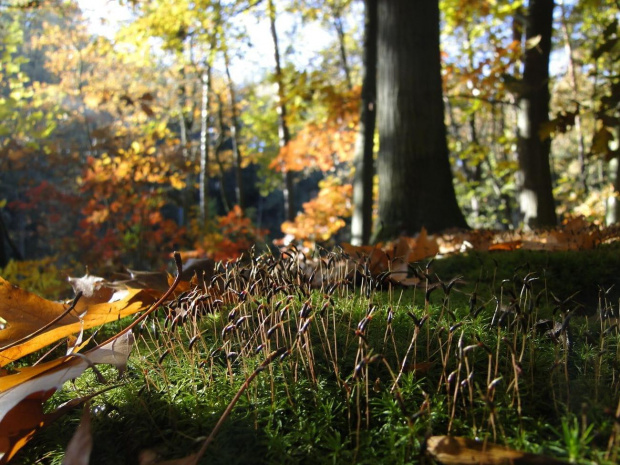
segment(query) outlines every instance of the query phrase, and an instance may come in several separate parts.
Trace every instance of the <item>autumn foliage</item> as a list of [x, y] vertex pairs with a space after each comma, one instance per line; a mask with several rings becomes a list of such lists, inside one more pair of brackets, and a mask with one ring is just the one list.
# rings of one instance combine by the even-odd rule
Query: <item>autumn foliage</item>
[[300, 241], [304, 242], [307, 246], [316, 243], [325, 243], [346, 225], [345, 219], [351, 217], [352, 206], [351, 199], [353, 187], [349, 184], [341, 184], [337, 179], [329, 178], [319, 183], [319, 191], [318, 196], [303, 205], [303, 212], [299, 213], [293, 222], [283, 222], [282, 231]]
[[249, 218], [245, 216], [239, 206], [235, 205], [231, 211], [226, 215], [217, 218], [216, 225], [213, 229], [202, 236], [194, 245], [194, 249], [190, 252], [185, 252], [183, 255], [188, 258], [199, 257], [208, 257], [220, 261], [233, 260], [240, 257], [244, 252], [248, 252], [254, 245], [262, 243], [268, 231], [254, 226]]
[[162, 217], [162, 211], [167, 199], [166, 195], [169, 190], [181, 190], [185, 185], [184, 181], [167, 157], [166, 150], [156, 149], [152, 141], [148, 146], [134, 141], [128, 149], [118, 149], [115, 154], [104, 154], [97, 158], [89, 157], [80, 188], [83, 197], [88, 199], [82, 210], [83, 217], [78, 232], [78, 244], [85, 250], [90, 250], [94, 255], [105, 262], [118, 262], [124, 250], [133, 250], [142, 266], [157, 264], [166, 254], [161, 250], [171, 250], [183, 244], [184, 230], [172, 219]]

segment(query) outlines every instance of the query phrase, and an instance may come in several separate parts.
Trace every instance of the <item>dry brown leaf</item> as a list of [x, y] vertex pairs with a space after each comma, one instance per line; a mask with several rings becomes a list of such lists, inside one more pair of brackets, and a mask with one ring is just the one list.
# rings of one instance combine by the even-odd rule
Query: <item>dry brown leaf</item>
[[561, 227], [550, 232], [550, 235], [555, 241], [563, 246], [563, 250], [586, 250], [594, 248], [600, 242], [602, 235], [600, 230], [589, 223], [582, 217], [575, 217], [564, 221]]
[[78, 311], [86, 306], [100, 303], [107, 302], [111, 299], [115, 291], [113, 288], [109, 287], [103, 278], [87, 274], [82, 277], [77, 278], [73, 277], [69, 277], [68, 280], [73, 288], [75, 295], [82, 292], [82, 295], [76, 307]]
[[385, 272], [389, 272], [389, 278], [394, 283], [406, 286], [414, 286], [420, 283], [420, 278], [410, 276], [409, 264], [436, 255], [439, 251], [439, 245], [436, 238], [429, 237], [424, 227], [416, 239], [403, 236], [399, 237], [395, 242], [385, 245], [379, 244], [373, 247], [369, 246], [355, 246], [345, 243], [341, 244], [344, 251], [360, 266], [369, 270], [372, 276], [376, 277]]
[[371, 274], [375, 276], [389, 269], [389, 258], [385, 252], [382, 249], [380, 244], [376, 246], [356, 246], [346, 243], [342, 243], [341, 246], [346, 253], [358, 264], [363, 267], [367, 267]]
[[25, 339], [66, 312], [68, 306], [61, 303], [49, 301], [19, 288], [0, 278], [0, 316], [7, 322], [5, 329], [0, 330], [0, 366], [4, 366], [26, 355], [68, 336], [89, 328], [96, 327], [143, 310], [155, 301], [153, 296], [142, 290], [131, 289], [116, 292], [109, 302], [82, 307], [78, 304], [76, 308], [41, 333], [31, 338]]
[[428, 235], [426, 230], [423, 226], [418, 236], [415, 240], [415, 244], [409, 256], [409, 262], [415, 262], [420, 261], [426, 258], [433, 257], [439, 253], [439, 245], [436, 238]]
[[32, 367], [23, 368], [16, 374], [0, 377], [0, 465], [8, 462], [20, 448], [28, 442], [38, 430], [58, 417], [58, 411], [50, 414], [43, 414], [43, 403], [68, 380], [76, 378], [89, 367], [98, 364], [113, 364], [120, 370], [125, 368], [134, 339], [132, 334], [129, 332], [102, 346], [97, 347], [83, 354], [68, 356]]
[[186, 457], [175, 459], [159, 461], [159, 454], [155, 451], [151, 449], [147, 449], [140, 452], [138, 465], [194, 465], [197, 460], [197, 454], [192, 454]]
[[488, 251], [511, 251], [516, 250], [522, 248], [523, 243], [520, 239], [516, 241], [503, 242], [499, 243], [488, 245]]
[[439, 462], [445, 465], [566, 465], [566, 463], [549, 457], [517, 451], [509, 448], [488, 442], [481, 442], [462, 437], [442, 436], [432, 436], [426, 440], [426, 453]]
[[428, 373], [435, 363], [431, 361], [425, 362], [413, 363], [404, 367], [403, 372], [407, 373], [412, 372], [419, 374], [424, 374]]
[[395, 283], [399, 284], [403, 286], [415, 286], [420, 283], [420, 279], [416, 276], [408, 277], [409, 271], [409, 267], [408, 263], [398, 259], [397, 259], [392, 262], [391, 267], [390, 280]]
[[408, 238], [401, 236], [394, 245], [392, 254], [390, 254], [392, 258], [391, 263], [389, 263], [390, 272], [390, 279], [392, 282], [400, 284], [404, 286], [410, 286], [417, 285], [420, 280], [416, 277], [408, 277], [410, 258], [412, 254], [412, 247], [415, 243], [415, 239]]

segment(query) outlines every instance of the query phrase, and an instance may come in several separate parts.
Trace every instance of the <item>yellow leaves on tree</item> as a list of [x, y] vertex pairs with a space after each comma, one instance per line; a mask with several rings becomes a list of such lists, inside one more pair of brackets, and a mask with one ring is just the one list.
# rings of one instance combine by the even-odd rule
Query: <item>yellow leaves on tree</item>
[[174, 169], [173, 159], [165, 154], [164, 150], [159, 150], [154, 146], [152, 141], [136, 141], [132, 142], [129, 149], [119, 149], [112, 155], [106, 153], [97, 158], [89, 158], [89, 167], [82, 181], [84, 185], [91, 185], [96, 186], [100, 189], [107, 189], [100, 192], [108, 193], [123, 183], [141, 183], [157, 185], [169, 185], [176, 189], [183, 189], [186, 184], [180, 173]]
[[319, 183], [320, 190], [318, 196], [303, 205], [303, 212], [298, 214], [293, 222], [284, 222], [281, 227], [283, 232], [291, 235], [300, 240], [310, 242], [324, 242], [346, 225], [344, 218], [350, 217], [352, 213], [352, 186], [348, 184], [342, 185], [337, 178], [328, 178]]
[[[129, 44], [120, 35], [114, 43], [104, 36], [92, 37], [82, 16], [77, 11], [61, 13], [68, 8], [78, 9], [70, 2], [65, 2], [58, 12], [58, 6], [51, 7], [47, 15], [51, 20], [43, 22], [43, 33], [32, 38], [31, 45], [34, 49], [42, 51], [44, 55], [43, 65], [48, 72], [58, 77], [58, 82], [48, 85], [62, 95], [68, 111], [74, 119], [90, 119], [88, 125], [97, 124], [98, 117], [93, 118], [93, 114], [103, 112], [115, 115], [115, 120], [108, 124], [117, 129], [146, 123], [154, 114], [152, 101], [142, 98], [157, 88], [157, 84], [142, 78], [153, 74], [156, 66], [148, 47]], [[55, 52], [47, 53], [50, 49]]]
[[155, 137], [148, 137], [139, 141], [135, 141], [126, 149], [118, 149], [112, 154], [105, 154], [97, 158], [88, 158], [88, 166], [81, 181], [81, 191], [89, 199], [82, 211], [85, 220], [81, 221], [77, 239], [98, 258], [105, 260], [115, 259], [122, 250], [132, 249], [145, 256], [164, 258], [160, 252], [182, 242], [184, 229], [179, 227], [174, 221], [163, 217], [161, 211], [166, 201], [166, 190], [185, 188], [185, 180], [177, 166], [179, 161], [174, 151], [168, 149], [166, 143], [155, 148]]
[[26, 290], [51, 298], [55, 298], [59, 296], [61, 292], [65, 290], [66, 285], [63, 274], [56, 264], [58, 256], [51, 256], [37, 260], [11, 260], [4, 268], [0, 268], [0, 276], [12, 283], [17, 285]]

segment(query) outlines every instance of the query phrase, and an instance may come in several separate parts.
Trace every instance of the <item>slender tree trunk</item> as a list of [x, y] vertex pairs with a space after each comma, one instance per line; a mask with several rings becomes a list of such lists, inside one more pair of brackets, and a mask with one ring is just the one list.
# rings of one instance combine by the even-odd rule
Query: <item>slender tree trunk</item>
[[235, 188], [236, 202], [243, 211], [245, 203], [243, 188], [242, 171], [242, 157], [240, 152], [238, 140], [240, 129], [237, 112], [236, 101], [236, 93], [234, 83], [231, 77], [229, 56], [227, 46], [224, 46], [224, 55], [226, 72], [231, 108], [231, 135], [233, 147], [233, 151], [235, 171], [235, 177], [236, 183]]
[[553, 196], [550, 163], [550, 155], [551, 139], [540, 140], [539, 129], [549, 121], [549, 103], [550, 97], [548, 85], [549, 77], [549, 54], [550, 56], [554, 0], [530, 0], [526, 33], [526, 40], [530, 43], [540, 37], [539, 42], [525, 51], [525, 61], [523, 77], [523, 91], [519, 98], [518, 121], [518, 140], [520, 187], [519, 202], [525, 225], [532, 228], [537, 227], [554, 226], [557, 221]]
[[[182, 153], [184, 160], [188, 161], [192, 159], [188, 135], [188, 130], [191, 130], [193, 123], [192, 118], [186, 117], [185, 110], [188, 102], [187, 91], [187, 85], [185, 69], [183, 66], [180, 71], [181, 82], [177, 90], [179, 101], [179, 125]], [[189, 185], [180, 192], [181, 211], [179, 218], [179, 224], [183, 226], [188, 226], [189, 213], [193, 200], [192, 189]], [[191, 43], [190, 45], [190, 55], [191, 53]]]
[[200, 144], [200, 163], [199, 186], [199, 215], [202, 227], [206, 227], [209, 219], [209, 195], [208, 191], [209, 175], [209, 157], [210, 137], [208, 129], [208, 116], [211, 85], [211, 65], [210, 60], [206, 63], [206, 68], [202, 75], [201, 121]]
[[375, 235], [377, 239], [392, 238], [401, 234], [413, 235], [425, 227], [430, 233], [453, 227], [468, 227], [456, 201], [449, 160], [444, 119], [439, 40], [439, 1], [378, 0], [378, 93], [377, 112], [380, 143], [377, 168], [379, 179], [379, 218], [382, 229]]
[[354, 156], [353, 203], [352, 230], [352, 241], [353, 245], [369, 244], [372, 230], [374, 161], [373, 157], [374, 147], [374, 137], [376, 122], [377, 50], [377, 0], [365, 0], [366, 14], [365, 18], [364, 61], [365, 72], [362, 87], [360, 121]]
[[218, 111], [219, 131], [220, 133], [218, 142], [214, 150], [214, 157], [219, 169], [219, 187], [222, 204], [226, 213], [230, 212], [230, 207], [226, 193], [224, 179], [225, 167], [220, 155], [223, 149], [223, 146], [226, 139], [226, 130], [224, 121], [223, 108], [224, 103], [220, 95], [216, 93], [218, 100]]
[[[609, 225], [620, 222], [620, 159], [616, 157], [612, 159], [608, 164], [612, 171], [611, 175], [611, 179], [613, 179], [614, 194], [607, 199], [606, 204], [606, 224]], [[615, 131], [615, 141], [612, 143], [615, 144], [614, 150], [617, 150], [619, 146], [618, 140], [620, 140], [620, 126], [616, 126]]]
[[332, 8], [332, 12], [334, 20], [334, 26], [336, 30], [339, 45], [340, 57], [342, 62], [342, 66], [344, 71], [348, 89], [351, 90], [353, 87], [350, 68], [348, 61], [348, 57], [346, 49], [344, 29], [342, 19], [341, 9], [340, 5], [334, 5]]
[[187, 120], [185, 112], [188, 101], [187, 92], [187, 87], [185, 67], [182, 64], [180, 71], [180, 82], [177, 89], [177, 93], [179, 100], [178, 106], [179, 108], [179, 126], [183, 157], [187, 160], [189, 157], [187, 132], [191, 127], [191, 120]]
[[573, 49], [568, 28], [568, 18], [564, 2], [560, 2], [561, 13], [562, 35], [563, 35], [565, 52], [568, 58], [567, 71], [574, 94], [573, 97], [577, 105], [574, 125], [578, 141], [578, 159], [580, 168], [581, 182], [585, 194], [588, 193], [585, 146], [584, 138], [581, 123], [579, 99], [578, 101], [579, 89], [577, 79]]
[[[276, 13], [273, 0], [268, 0], [268, 11], [270, 22], [270, 27], [274, 48], [275, 70], [275, 74], [278, 96], [279, 129], [278, 129], [280, 149], [284, 148], [290, 141], [290, 134], [287, 122], [287, 112], [285, 100], [285, 93], [281, 63], [276, 25]], [[282, 168], [284, 179], [284, 186], [283, 190], [284, 198], [285, 219], [289, 221], [293, 221], [295, 217], [294, 198], [294, 184], [293, 173], [286, 167]]]

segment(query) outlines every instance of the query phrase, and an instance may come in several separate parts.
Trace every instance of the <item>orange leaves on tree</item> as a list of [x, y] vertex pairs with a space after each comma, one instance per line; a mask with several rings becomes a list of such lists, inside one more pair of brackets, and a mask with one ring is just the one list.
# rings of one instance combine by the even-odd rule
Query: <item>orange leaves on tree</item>
[[328, 178], [319, 183], [320, 190], [318, 196], [303, 205], [303, 212], [298, 214], [293, 222], [284, 222], [281, 227], [283, 232], [305, 242], [325, 242], [346, 224], [343, 218], [349, 218], [352, 213], [352, 186], [348, 184], [343, 185], [335, 178]]
[[174, 165], [175, 160], [163, 147], [156, 148], [153, 141], [148, 138], [142, 141], [134, 141], [127, 150], [119, 149], [113, 154], [104, 154], [98, 158], [88, 158], [88, 166], [81, 180], [81, 191], [90, 198], [82, 210], [84, 218], [81, 222], [78, 237], [81, 246], [92, 253], [89, 259], [102, 258], [106, 260], [113, 260], [119, 257], [123, 250], [134, 250], [138, 256], [149, 256], [155, 260], [162, 258], [178, 244], [183, 242], [185, 230], [179, 227], [173, 220], [164, 218], [160, 212], [166, 201], [166, 190], [185, 188], [185, 182], [179, 171]]
[[268, 232], [267, 230], [258, 228], [253, 225], [251, 219], [245, 216], [239, 205], [235, 205], [227, 215], [219, 217], [218, 216], [214, 230], [203, 236], [195, 245], [195, 250], [191, 252], [191, 257], [207, 257], [217, 260], [228, 260], [238, 258], [243, 253], [249, 250], [254, 244], [263, 240], [263, 238]]
[[278, 156], [271, 163], [270, 168], [279, 171], [302, 171], [310, 169], [318, 169], [324, 172], [329, 172], [338, 163], [352, 160], [354, 146], [357, 135], [357, 125], [359, 117], [359, 105], [360, 87], [348, 92], [339, 92], [329, 85], [320, 90], [325, 95], [324, 99], [327, 106], [326, 115], [321, 121], [316, 121], [306, 124], [286, 146], [280, 149]]
[[278, 155], [270, 164], [270, 168], [280, 172], [283, 168], [290, 171], [303, 171], [307, 169], [318, 169], [324, 172], [331, 170], [338, 161], [349, 161], [352, 156], [356, 135], [353, 130], [343, 130], [337, 125], [326, 124], [322, 125], [312, 123], [307, 125], [298, 133], [294, 139], [281, 149]]

